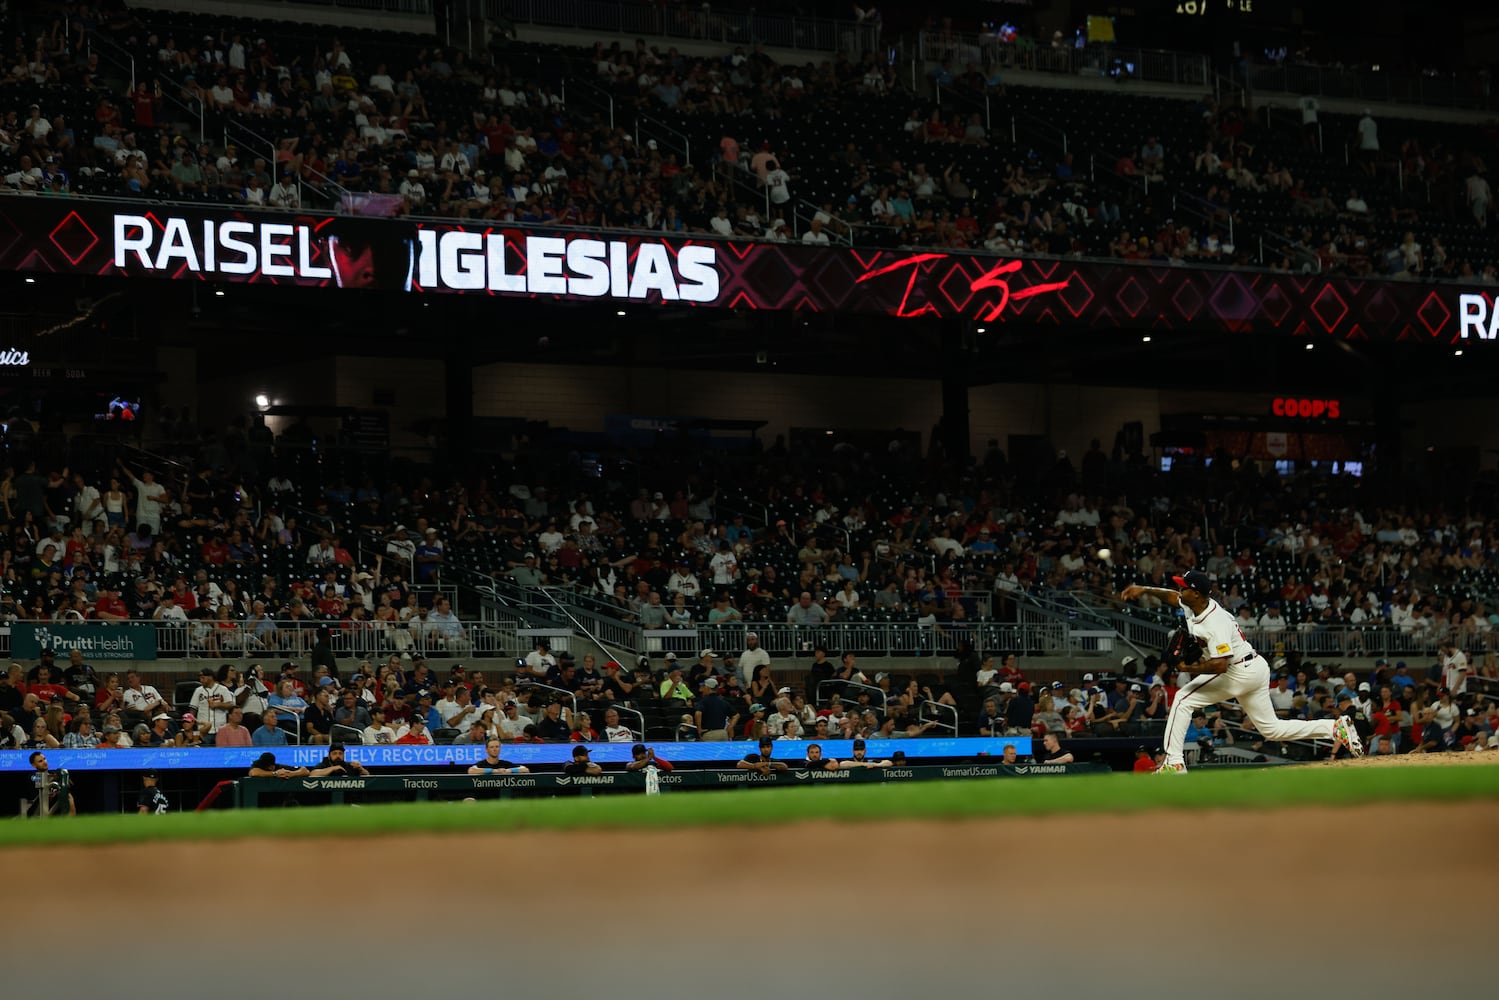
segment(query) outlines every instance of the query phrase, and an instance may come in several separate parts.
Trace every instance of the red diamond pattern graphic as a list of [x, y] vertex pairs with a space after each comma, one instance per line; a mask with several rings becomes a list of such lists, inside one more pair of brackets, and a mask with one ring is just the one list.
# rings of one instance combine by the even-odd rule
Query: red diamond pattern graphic
[[1360, 310], [1363, 320], [1376, 328], [1394, 324], [1398, 318], [1398, 307], [1393, 301], [1385, 288], [1378, 288], [1362, 305]]
[[1085, 281], [1082, 274], [1078, 273], [1059, 294], [1060, 299], [1074, 318], [1079, 318], [1095, 298], [1093, 290]]
[[1272, 286], [1261, 298], [1261, 311], [1276, 327], [1280, 327], [1285, 321], [1294, 306], [1278, 282]]
[[1326, 332], [1331, 333], [1342, 323], [1349, 311], [1348, 302], [1329, 284], [1324, 286], [1310, 306], [1310, 310]]
[[1125, 311], [1131, 319], [1137, 318], [1142, 310], [1149, 304], [1149, 296], [1132, 275], [1126, 282], [1115, 294], [1115, 300]]
[[1204, 300], [1194, 281], [1182, 281], [1171, 297], [1171, 301], [1182, 318], [1189, 323], [1193, 320], [1204, 305]]
[[[960, 315], [973, 298], [972, 280], [963, 268], [962, 262], [954, 261], [952, 266], [947, 268], [937, 286], [955, 315]], [[994, 291], [987, 294], [996, 294]]]
[[1432, 337], [1438, 337], [1450, 320], [1452, 315], [1451, 310], [1437, 293], [1429, 292], [1425, 300], [1417, 312], [1417, 317]]
[[1257, 301], [1253, 293], [1240, 278], [1233, 274], [1229, 274], [1217, 284], [1208, 301], [1214, 314], [1229, 331], [1238, 332], [1249, 328], [1252, 316], [1257, 306]]
[[97, 236], [75, 211], [71, 211], [51, 232], [48, 237], [55, 247], [75, 266], [98, 244], [99, 240]]

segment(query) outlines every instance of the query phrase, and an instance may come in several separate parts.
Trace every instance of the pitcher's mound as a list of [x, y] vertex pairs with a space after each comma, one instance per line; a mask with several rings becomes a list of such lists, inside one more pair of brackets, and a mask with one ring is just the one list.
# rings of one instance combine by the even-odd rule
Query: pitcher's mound
[[1485, 751], [1470, 752], [1419, 753], [1339, 759], [1328, 763], [1338, 767], [1410, 767], [1499, 765], [1499, 751]]

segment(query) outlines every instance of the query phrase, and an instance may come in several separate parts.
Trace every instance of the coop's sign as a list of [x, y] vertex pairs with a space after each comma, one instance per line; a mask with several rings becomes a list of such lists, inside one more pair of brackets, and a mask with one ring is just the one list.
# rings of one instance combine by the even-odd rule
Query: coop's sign
[[1271, 409], [1273, 415], [1282, 417], [1340, 419], [1342, 415], [1341, 401], [1337, 399], [1326, 399], [1295, 397], [1278, 397], [1272, 400]]

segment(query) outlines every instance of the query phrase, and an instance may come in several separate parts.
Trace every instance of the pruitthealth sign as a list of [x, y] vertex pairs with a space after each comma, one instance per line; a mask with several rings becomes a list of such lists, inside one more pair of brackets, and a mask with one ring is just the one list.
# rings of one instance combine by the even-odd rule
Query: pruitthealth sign
[[51, 650], [62, 660], [73, 649], [79, 649], [85, 659], [104, 660], [156, 659], [157, 655], [156, 629], [150, 624], [123, 623], [97, 623], [75, 624], [14, 622], [11, 626], [11, 657], [18, 659], [37, 659], [44, 650]]

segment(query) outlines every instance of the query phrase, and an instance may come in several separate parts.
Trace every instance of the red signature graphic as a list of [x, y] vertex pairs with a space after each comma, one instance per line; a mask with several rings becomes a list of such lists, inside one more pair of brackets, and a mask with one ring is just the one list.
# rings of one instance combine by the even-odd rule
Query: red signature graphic
[[[999, 291], [998, 301], [987, 306], [977, 318], [984, 321], [997, 320], [1010, 302], [1064, 289], [1068, 284], [1067, 280], [1037, 284], [1012, 292], [1005, 276], [1020, 270], [1024, 262], [1017, 258], [1000, 264], [970, 282], [970, 291], [974, 293], [991, 289]], [[904, 293], [892, 315], [903, 318], [911, 318], [931, 313], [940, 314], [940, 308], [930, 301], [920, 307], [912, 308], [909, 301], [921, 266], [930, 261], [949, 259], [949, 255], [928, 253], [912, 256], [861, 275], [855, 283], [861, 283], [903, 268], [910, 269]]]

